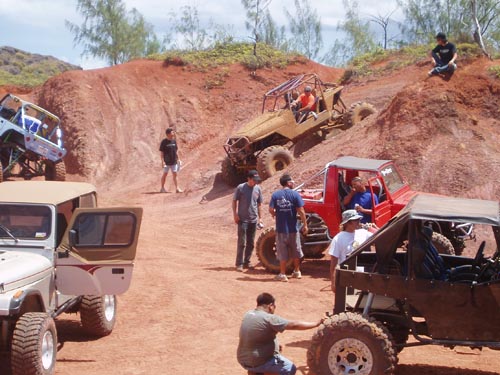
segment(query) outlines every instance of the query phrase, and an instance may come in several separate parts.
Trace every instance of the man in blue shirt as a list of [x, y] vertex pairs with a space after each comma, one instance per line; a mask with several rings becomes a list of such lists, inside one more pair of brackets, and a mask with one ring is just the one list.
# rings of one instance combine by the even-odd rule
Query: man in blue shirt
[[363, 218], [361, 219], [361, 223], [368, 223], [372, 222], [372, 215], [373, 201], [376, 206], [378, 203], [378, 199], [376, 195], [372, 195], [370, 191], [367, 191], [366, 187], [361, 177], [357, 176], [352, 179], [351, 184], [352, 188], [348, 195], [343, 199], [343, 203], [346, 208], [351, 209], [355, 209], [359, 213], [363, 215]]
[[304, 203], [299, 193], [293, 189], [294, 182], [290, 175], [284, 174], [280, 179], [281, 189], [274, 192], [271, 197], [269, 208], [269, 212], [276, 222], [276, 247], [277, 257], [280, 262], [280, 273], [274, 279], [278, 281], [288, 281], [286, 274], [286, 265], [289, 259], [293, 259], [294, 269], [292, 277], [301, 279], [300, 264], [300, 260], [303, 256], [300, 239], [300, 234], [298, 234], [297, 221], [297, 212], [303, 224], [302, 229], [302, 234], [307, 235], [308, 228], [304, 208]]

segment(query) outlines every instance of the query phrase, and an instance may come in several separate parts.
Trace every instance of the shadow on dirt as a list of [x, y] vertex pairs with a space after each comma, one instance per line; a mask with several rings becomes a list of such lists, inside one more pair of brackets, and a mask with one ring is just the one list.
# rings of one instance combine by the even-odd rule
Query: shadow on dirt
[[199, 203], [202, 204], [207, 203], [213, 200], [232, 194], [234, 188], [228, 186], [222, 179], [222, 173], [218, 172], [215, 176], [211, 190], [207, 194], [203, 195]]
[[67, 320], [57, 320], [56, 324], [58, 336], [58, 344], [59, 342], [58, 351], [63, 347], [65, 342], [88, 342], [98, 340], [99, 338], [87, 335], [84, 331], [79, 321]]

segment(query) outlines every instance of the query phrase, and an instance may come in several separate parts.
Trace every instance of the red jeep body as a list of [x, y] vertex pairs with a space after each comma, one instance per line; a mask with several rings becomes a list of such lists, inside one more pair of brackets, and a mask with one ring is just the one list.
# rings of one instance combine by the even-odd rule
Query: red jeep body
[[[377, 196], [379, 202], [376, 206], [372, 199], [373, 212], [371, 221], [380, 227], [404, 207], [418, 193], [411, 190], [408, 184], [402, 177], [392, 160], [376, 160], [346, 156], [335, 160], [327, 164], [323, 170], [296, 188], [304, 200], [306, 213], [319, 215], [327, 226], [330, 238], [338, 233], [341, 220], [341, 213], [345, 208], [342, 204], [342, 200], [349, 191], [352, 179], [357, 176], [363, 177], [367, 184], [366, 189], [372, 193], [372, 197]], [[323, 176], [323, 187], [313, 187], [318, 184]], [[310, 181], [314, 183], [312, 187], [308, 187]]]

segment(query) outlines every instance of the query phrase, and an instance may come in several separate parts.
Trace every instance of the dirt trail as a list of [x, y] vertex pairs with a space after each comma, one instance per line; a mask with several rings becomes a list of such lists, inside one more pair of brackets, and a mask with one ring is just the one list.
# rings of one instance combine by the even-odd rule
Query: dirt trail
[[[66, 124], [71, 154], [67, 161], [73, 180], [93, 180], [99, 188], [101, 205], [139, 205], [145, 208], [135, 272], [131, 289], [119, 299], [118, 324], [112, 335], [96, 341], [81, 336], [76, 316], [62, 316], [58, 324], [61, 346], [58, 353], [57, 374], [87, 375], [136, 374], [244, 374], [235, 359], [239, 323], [244, 312], [254, 307], [256, 295], [266, 290], [277, 297], [277, 313], [292, 319], [314, 320], [331, 309], [332, 299], [328, 277], [328, 258], [303, 263], [303, 279], [278, 284], [260, 268], [242, 273], [234, 272], [236, 229], [230, 214], [231, 189], [222, 183], [218, 174], [223, 154], [222, 143], [229, 134], [259, 110], [261, 92], [299, 72], [316, 71], [328, 81], [337, 79], [342, 72], [312, 64], [294, 66], [287, 70], [264, 71], [256, 78], [239, 66], [231, 67], [223, 89], [206, 90], [202, 87], [213, 72], [197, 73], [174, 67], [163, 68], [160, 63], [139, 61], [108, 69], [66, 73], [46, 83], [40, 92], [46, 105], [61, 116]], [[500, 173], [498, 106], [499, 84], [481, 74], [476, 83], [472, 70], [484, 72], [489, 62], [481, 60], [474, 66], [458, 71], [450, 82], [425, 79], [426, 67], [410, 67], [395, 74], [346, 87], [343, 97], [348, 104], [363, 99], [376, 105], [380, 115], [305, 151], [290, 169], [297, 180], [340, 155], [350, 155], [396, 159], [412, 185], [419, 189], [438, 192], [445, 190], [461, 195], [500, 199], [500, 191], [483, 172]], [[496, 352], [486, 349], [481, 352], [463, 348], [422, 347], [406, 349], [401, 353], [397, 374], [491, 375], [499, 373], [500, 360]], [[185, 194], [158, 194], [160, 158], [156, 149], [167, 125], [177, 127], [184, 166], [179, 178]], [[313, 331], [290, 331], [280, 335], [285, 355], [297, 363], [300, 374], [307, 374], [306, 353]], [[263, 182], [265, 205], [277, 184], [276, 177]], [[463, 85], [469, 81], [476, 84], [477, 91], [469, 98]], [[443, 105], [452, 110], [452, 116], [440, 116]], [[265, 224], [273, 225], [266, 213]], [[471, 106], [482, 107], [472, 112]], [[488, 94], [482, 89], [486, 83]]]

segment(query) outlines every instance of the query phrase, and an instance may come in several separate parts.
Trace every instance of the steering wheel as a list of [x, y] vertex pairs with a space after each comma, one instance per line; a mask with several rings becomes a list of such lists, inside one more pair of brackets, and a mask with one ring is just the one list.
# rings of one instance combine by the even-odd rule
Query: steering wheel
[[485, 241], [482, 241], [479, 247], [475, 257], [474, 260], [474, 266], [480, 266], [484, 259], [484, 251], [486, 243]]

